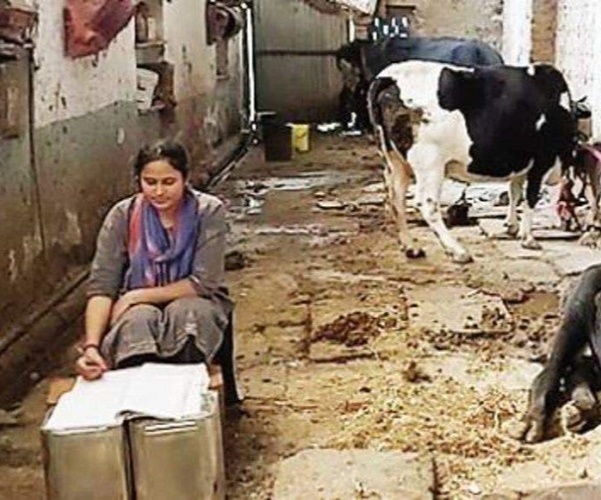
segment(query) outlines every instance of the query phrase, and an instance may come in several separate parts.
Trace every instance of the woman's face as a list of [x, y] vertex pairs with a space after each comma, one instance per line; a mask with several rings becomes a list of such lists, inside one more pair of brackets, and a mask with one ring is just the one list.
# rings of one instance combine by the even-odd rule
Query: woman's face
[[141, 190], [146, 199], [160, 212], [168, 212], [177, 208], [183, 197], [185, 186], [185, 179], [181, 172], [176, 169], [166, 160], [157, 160], [146, 164], [142, 169], [140, 176], [140, 182]]

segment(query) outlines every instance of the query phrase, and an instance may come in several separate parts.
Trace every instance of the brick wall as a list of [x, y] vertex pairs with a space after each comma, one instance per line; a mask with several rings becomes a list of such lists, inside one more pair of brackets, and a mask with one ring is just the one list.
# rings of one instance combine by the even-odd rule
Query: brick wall
[[558, 0], [532, 0], [531, 51], [531, 61], [536, 62], [555, 62], [555, 49], [557, 25]]

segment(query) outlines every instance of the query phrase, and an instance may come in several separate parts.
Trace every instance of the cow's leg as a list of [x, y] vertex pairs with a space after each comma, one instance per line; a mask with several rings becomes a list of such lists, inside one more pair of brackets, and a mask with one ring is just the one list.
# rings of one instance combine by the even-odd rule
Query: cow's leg
[[440, 209], [440, 197], [445, 168], [444, 161], [438, 152], [438, 148], [434, 146], [417, 145], [410, 150], [408, 159], [413, 169], [416, 179], [416, 185], [417, 205], [425, 221], [434, 232], [438, 238], [446, 252], [450, 254], [455, 262], [462, 263], [467, 263], [473, 260], [471, 256], [450, 233], [443, 220]]
[[529, 175], [526, 190], [526, 198], [520, 226], [520, 232], [521, 246], [527, 249], [538, 250], [542, 248], [540, 244], [535, 239], [532, 233], [532, 221], [534, 212], [534, 208], [538, 200], [542, 182], [542, 179], [540, 175]]
[[509, 235], [513, 237], [517, 236], [519, 231], [519, 223], [517, 215], [517, 207], [522, 197], [524, 181], [525, 181], [525, 176], [517, 176], [510, 179], [509, 190], [509, 203], [507, 215], [505, 221], [506, 230]]
[[396, 148], [391, 150], [387, 149], [382, 127], [377, 127], [376, 134], [378, 135], [381, 151], [385, 161], [384, 174], [384, 180], [388, 203], [397, 226], [399, 243], [408, 258], [419, 258], [425, 256], [425, 252], [419, 245], [414, 237], [410, 234], [407, 222], [406, 205], [406, 197], [408, 188], [411, 180], [410, 167], [407, 162]]
[[601, 180], [600, 175], [600, 170], [597, 163], [587, 163], [585, 166], [586, 170], [586, 174], [582, 176], [583, 178], [583, 182], [586, 182], [588, 176], [588, 186], [585, 187], [585, 195], [589, 203], [590, 209], [585, 226], [597, 226], [601, 225], [599, 214], [600, 191], [601, 187], [600, 184]]
[[414, 237], [410, 234], [407, 221], [406, 200], [407, 192], [411, 179], [410, 167], [406, 160], [396, 151], [391, 151], [389, 155], [393, 164], [390, 181], [391, 185], [391, 203], [396, 216], [399, 243], [404, 250], [407, 258], [419, 258], [425, 256], [425, 252]]

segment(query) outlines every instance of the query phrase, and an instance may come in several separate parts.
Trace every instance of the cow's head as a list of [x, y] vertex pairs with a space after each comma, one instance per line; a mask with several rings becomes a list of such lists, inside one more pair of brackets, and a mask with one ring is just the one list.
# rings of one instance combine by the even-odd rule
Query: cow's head
[[540, 91], [545, 97], [547, 106], [552, 107], [562, 102], [562, 97], [569, 95], [567, 82], [561, 72], [554, 67], [548, 64], [536, 64], [527, 69], [527, 74], [531, 75]]
[[[440, 74], [438, 96], [441, 107], [448, 110], [467, 110], [484, 106], [492, 103], [502, 97], [505, 101], [509, 97], [531, 97], [537, 100], [537, 106], [542, 113], [561, 104], [563, 97], [569, 97], [567, 84], [562, 74], [553, 66], [546, 64], [538, 64], [528, 68], [506, 67], [495, 67], [477, 68], [473, 70], [444, 68]], [[535, 98], [533, 92], [537, 93]]]
[[568, 86], [562, 74], [550, 65], [537, 65], [524, 68], [505, 66], [482, 67], [471, 70], [463, 68], [442, 68], [439, 78], [438, 95], [439, 106], [449, 111], [459, 110], [465, 117], [467, 130], [473, 144], [471, 153], [487, 160], [494, 158], [501, 162], [527, 163], [541, 143], [554, 151], [565, 163], [569, 163], [576, 140], [576, 123], [570, 110]]
[[485, 89], [484, 80], [481, 74], [476, 70], [443, 68], [439, 79], [438, 94], [438, 99], [439, 103], [442, 108], [450, 111], [459, 110], [467, 110], [478, 107], [484, 103], [486, 94]]

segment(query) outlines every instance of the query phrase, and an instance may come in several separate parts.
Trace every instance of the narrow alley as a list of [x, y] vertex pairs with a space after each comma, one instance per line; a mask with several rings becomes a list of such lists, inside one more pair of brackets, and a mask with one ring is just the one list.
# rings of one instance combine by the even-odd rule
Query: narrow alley
[[[564, 317], [566, 299], [587, 267], [601, 264], [601, 120], [601, 0], [0, 0], [0, 269], [0, 500], [153, 500], [524, 499], [601, 499], [601, 357], [594, 347], [601, 334], [601, 272]], [[394, 216], [406, 213], [410, 231], [420, 242], [402, 249]], [[236, 375], [243, 401], [232, 392], [232, 331]], [[159, 436], [148, 450], [145, 431], [152, 426]], [[46, 425], [70, 401], [59, 426]], [[580, 388], [588, 398], [586, 409], [574, 396]], [[83, 386], [87, 399], [67, 398]], [[386, 193], [384, 175], [393, 180]]]
[[[224, 433], [229, 498], [377, 498], [468, 498], [495, 493], [516, 499], [520, 493], [553, 489], [600, 494], [591, 481], [601, 476], [598, 452], [601, 442], [599, 429], [583, 435], [569, 433], [540, 445], [524, 445], [512, 437], [512, 430], [525, 410], [527, 391], [547, 351], [547, 343], [557, 328], [560, 299], [575, 275], [601, 254], [570, 241], [544, 239], [542, 252], [522, 250], [516, 241], [490, 239], [481, 230], [501, 219], [484, 217], [478, 224], [451, 229], [472, 249], [477, 261], [468, 267], [451, 263], [429, 232], [416, 218], [411, 225], [426, 242], [427, 259], [409, 261], [399, 252], [392, 223], [386, 213], [378, 154], [367, 138], [312, 135], [312, 151], [285, 163], [264, 163], [261, 148], [254, 148], [215, 191], [229, 204], [230, 242], [228, 281], [236, 301], [236, 330], [238, 374], [246, 398], [241, 408], [229, 412]], [[38, 385], [17, 412], [14, 424], [5, 426], [1, 444], [0, 498], [41, 498], [43, 478], [37, 429], [45, 408], [47, 380]], [[348, 481], [338, 481], [339, 469], [355, 462], [353, 491], [348, 491]], [[73, 354], [66, 353], [61, 374], [70, 373]], [[396, 474], [385, 474], [387, 466]]]

